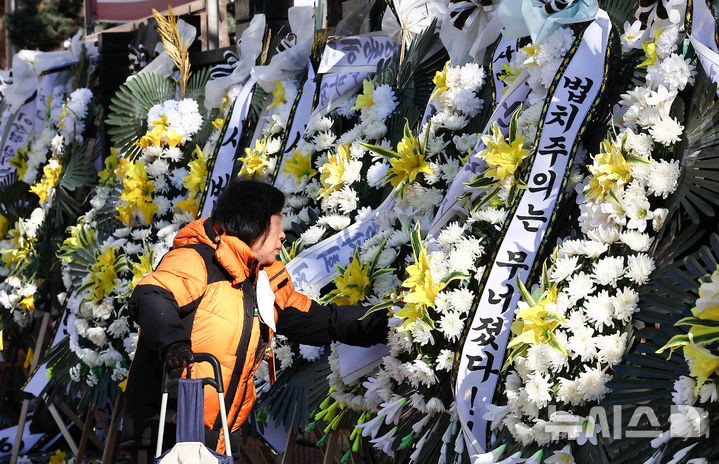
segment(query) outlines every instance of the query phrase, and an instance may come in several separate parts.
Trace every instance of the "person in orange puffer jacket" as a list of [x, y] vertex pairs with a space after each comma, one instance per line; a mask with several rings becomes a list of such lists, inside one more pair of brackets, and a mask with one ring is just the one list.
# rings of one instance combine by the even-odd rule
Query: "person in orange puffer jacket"
[[[128, 378], [124, 411], [123, 438], [137, 443], [155, 440], [157, 418], [159, 409], [161, 375], [164, 362], [169, 369], [181, 369], [193, 363], [193, 352], [209, 352], [220, 361], [225, 389], [225, 402], [232, 443], [238, 440], [240, 427], [246, 421], [256, 397], [253, 375], [260, 364], [273, 337], [273, 330], [261, 320], [255, 308], [255, 286], [259, 271], [265, 271], [275, 296], [274, 320], [277, 333], [303, 344], [322, 346], [334, 341], [359, 346], [371, 346], [387, 340], [387, 315], [380, 312], [359, 320], [367, 310], [361, 306], [321, 305], [296, 291], [284, 265], [277, 260], [285, 236], [282, 227], [283, 193], [274, 187], [260, 182], [233, 180], [219, 198], [212, 216], [194, 221], [178, 232], [171, 250], [162, 259], [156, 270], [143, 278], [134, 290], [129, 303], [130, 314], [140, 327], [138, 346]], [[206, 444], [221, 453], [225, 450], [217, 394], [205, 394]], [[192, 368], [192, 377], [213, 377], [211, 367], [205, 362]], [[233, 451], [239, 451], [239, 446], [232, 446]]]

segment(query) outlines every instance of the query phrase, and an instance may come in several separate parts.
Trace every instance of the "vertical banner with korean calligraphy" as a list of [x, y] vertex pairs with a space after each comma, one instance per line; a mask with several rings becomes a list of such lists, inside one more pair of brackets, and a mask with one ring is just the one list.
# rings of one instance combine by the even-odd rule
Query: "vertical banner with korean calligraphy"
[[293, 151], [304, 134], [307, 125], [312, 114], [316, 90], [315, 73], [311, 62], [308, 62], [307, 74], [305, 79], [302, 84], [290, 114], [282, 144], [281, 153], [279, 162], [275, 166], [275, 170], [273, 174], [273, 183], [276, 184], [279, 172], [284, 168], [285, 161], [285, 157]]
[[255, 80], [251, 77], [244, 85], [235, 101], [220, 135], [219, 141], [215, 149], [210, 168], [211, 174], [201, 201], [200, 217], [208, 217], [212, 212], [219, 195], [229, 183], [241, 137], [243, 124], [251, 103]]
[[546, 236], [556, 218], [558, 204], [568, 178], [571, 165], [579, 143], [579, 137], [585, 129], [601, 94], [606, 77], [608, 47], [611, 25], [608, 15], [600, 9], [595, 19], [585, 30], [579, 43], [575, 46], [555, 78], [545, 103], [531, 167], [526, 180], [527, 188], [522, 191], [505, 232], [485, 280], [469, 326], [463, 335], [463, 348], [455, 362], [456, 383], [455, 388], [457, 411], [470, 455], [486, 452], [487, 423], [483, 416], [492, 401], [505, 354], [519, 293], [515, 287], [517, 276], [526, 281], [544, 244]]
[[67, 62], [54, 66], [50, 69], [43, 70], [38, 68], [38, 63], [35, 64], [38, 71], [38, 83], [37, 96], [35, 102], [35, 106], [36, 110], [35, 115], [35, 132], [37, 136], [46, 123], [46, 116], [54, 90], [58, 87], [62, 88], [62, 95], [69, 93], [70, 81], [77, 60], [69, 54]]
[[28, 142], [33, 133], [35, 125], [35, 111], [36, 113], [35, 99], [38, 92], [34, 92], [21, 106], [15, 113], [11, 115], [3, 131], [2, 138], [0, 142], [2, 149], [0, 152], [0, 182], [4, 182], [12, 176], [15, 171], [15, 167], [11, 166], [9, 162], [16, 154], [18, 149], [24, 147]]
[[[686, 28], [692, 44], [703, 67], [709, 78], [715, 83], [719, 84], [719, 47], [717, 43], [717, 38], [716, 23], [706, 0], [689, 0], [687, 3], [687, 15]], [[716, 93], [719, 95], [719, 88]]]

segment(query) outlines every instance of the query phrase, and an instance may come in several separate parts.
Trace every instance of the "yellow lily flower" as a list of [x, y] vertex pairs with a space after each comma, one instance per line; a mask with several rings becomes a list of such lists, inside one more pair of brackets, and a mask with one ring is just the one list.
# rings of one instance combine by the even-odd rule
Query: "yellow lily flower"
[[415, 256], [415, 263], [407, 267], [406, 271], [409, 276], [401, 285], [408, 290], [402, 293], [400, 297], [406, 305], [394, 315], [404, 319], [403, 327], [413, 323], [419, 318], [423, 318], [427, 316], [427, 308], [431, 307], [435, 308], [435, 301], [437, 294], [447, 285], [440, 283], [435, 285], [430, 269], [430, 263], [426, 248], [420, 244], [421, 251], [418, 256]]
[[29, 295], [22, 298], [18, 303], [21, 308], [26, 311], [31, 312], [35, 310], [35, 306], [34, 297], [33, 295]]
[[152, 266], [151, 257], [150, 253], [146, 253], [140, 256], [140, 261], [132, 264], [132, 270], [133, 278], [129, 286], [130, 290], [134, 290], [134, 289], [139, 282], [144, 276], [152, 271]]
[[266, 153], [266, 148], [264, 142], [260, 140], [257, 140], [253, 149], [245, 148], [245, 152], [246, 156], [238, 159], [238, 160], [244, 162], [238, 176], [245, 178], [252, 179], [260, 177], [264, 174], [264, 170], [269, 164], [269, 160]]
[[647, 57], [644, 61], [637, 66], [638, 68], [643, 67], [647, 67], [655, 64], [657, 59], [657, 47], [656, 42], [660, 37], [663, 31], [662, 30], [658, 30], [655, 35], [654, 40], [645, 41], [642, 43], [642, 47]]
[[99, 182], [104, 183], [116, 179], [115, 171], [119, 166], [119, 155], [115, 147], [110, 148], [111, 155], [106, 158], [104, 164], [105, 168], [99, 173]]
[[690, 362], [690, 376], [697, 378], [697, 391], [719, 368], [719, 356], [714, 355], [708, 350], [697, 344], [691, 343], [683, 346], [684, 353]]
[[398, 144], [398, 150], [399, 158], [390, 158], [391, 167], [388, 172], [388, 178], [393, 187], [397, 187], [400, 183], [404, 182], [409, 183], [413, 182], [420, 173], [430, 175], [434, 173], [433, 169], [425, 159], [419, 148], [419, 143], [415, 137], [404, 137]]
[[347, 304], [354, 305], [358, 304], [364, 300], [371, 287], [369, 275], [369, 265], [364, 263], [353, 255], [351, 262], [346, 266], [342, 275], [337, 275], [334, 280], [337, 288], [335, 293], [342, 296], [332, 301], [338, 304]]
[[188, 212], [194, 217], [196, 217], [199, 211], [199, 203], [198, 199], [192, 198], [188, 198], [188, 199], [177, 201], [174, 204], [176, 208], [176, 211], [183, 212]]
[[274, 98], [272, 103], [268, 107], [268, 109], [286, 103], [284, 88], [280, 80], [276, 81], [276, 88], [273, 92], [273, 96]]
[[162, 126], [158, 125], [151, 130], [148, 130], [146, 134], [140, 138], [140, 139], [137, 143], [137, 145], [146, 150], [149, 146], [162, 147], [162, 139], [165, 132]]
[[16, 168], [17, 174], [18, 179], [22, 179], [28, 168], [27, 163], [27, 152], [26, 147], [22, 147], [17, 149], [15, 156], [8, 163]]
[[90, 272], [90, 281], [94, 283], [91, 286], [93, 298], [95, 302], [100, 302], [106, 296], [110, 295], [115, 286], [117, 275], [115, 268], [115, 264], [116, 260], [115, 251], [117, 247], [105, 247], [104, 252], [95, 254], [95, 262], [92, 266]]
[[62, 166], [58, 160], [51, 158], [47, 165], [44, 166], [43, 171], [43, 178], [36, 184], [30, 187], [30, 191], [36, 194], [40, 199], [40, 203], [44, 203], [48, 201], [50, 195], [50, 191], [56, 184], [62, 171]]
[[303, 178], [306, 177], [309, 179], [313, 177], [317, 174], [316, 170], [312, 168], [311, 154], [304, 155], [297, 149], [292, 149], [292, 155], [286, 159], [284, 166], [281, 172], [294, 175], [296, 184], [300, 184]]
[[450, 61], [447, 61], [443, 67], [442, 71], [437, 71], [433, 79], [433, 83], [435, 84], [435, 89], [430, 97], [430, 101], [434, 98], [436, 94], [446, 91], [448, 89], [447, 78], [447, 72], [450, 65]]
[[187, 196], [194, 196], [203, 190], [208, 177], [207, 158], [202, 149], [197, 148], [194, 153], [196, 158], [188, 163], [189, 171], [188, 175], [183, 178], [183, 185], [187, 190], [191, 194]]
[[65, 453], [59, 450], [57, 450], [55, 454], [56, 455], [51, 456], [49, 462], [49, 464], [64, 464], [66, 463], [65, 458]]
[[168, 146], [172, 148], [177, 146], [181, 144], [182, 142], [182, 135], [177, 134], [177, 133], [174, 129], [170, 132], [165, 132], [165, 138], [168, 145]]
[[351, 109], [354, 110], [358, 110], [364, 107], [371, 106], [374, 104], [373, 97], [373, 87], [371, 81], [364, 79], [363, 82], [363, 92], [357, 96], [356, 103]]
[[121, 196], [122, 204], [115, 208], [120, 214], [119, 218], [126, 226], [130, 226], [133, 211], [136, 207], [142, 213], [146, 224], [150, 224], [151, 221], [158, 208], [153, 202], [152, 197], [154, 186], [147, 176], [143, 161], [132, 164], [132, 169], [128, 170], [123, 180], [123, 189]]
[[523, 343], [528, 344], [548, 343], [552, 337], [554, 329], [561, 323], [567, 322], [564, 318], [551, 310], [550, 303], [556, 303], [557, 295], [557, 286], [555, 284], [543, 294], [541, 298], [536, 304], [520, 310], [516, 313], [515, 320], [511, 327], [511, 331], [516, 335], [508, 345], [508, 349]]
[[592, 166], [589, 166], [589, 170], [592, 175], [589, 183], [585, 189], [585, 195], [590, 199], [595, 199], [602, 201], [610, 194], [614, 186], [622, 186], [627, 184], [631, 180], [629, 164], [622, 153], [621, 148], [615, 143], [609, 140], [604, 140], [601, 145], [601, 150], [599, 154], [595, 156]]
[[487, 148], [477, 155], [487, 162], [487, 168], [483, 174], [501, 182], [514, 174], [524, 158], [528, 156], [530, 152], [523, 148], [524, 137], [520, 136], [511, 143], [507, 143], [504, 136], [496, 123], [493, 123], [491, 134], [483, 136], [482, 139]]
[[339, 145], [338, 154], [329, 154], [328, 160], [320, 169], [320, 180], [323, 186], [319, 191], [319, 197], [322, 198], [328, 195], [334, 191], [340, 190], [344, 182], [344, 174], [350, 161], [350, 151], [349, 144]]

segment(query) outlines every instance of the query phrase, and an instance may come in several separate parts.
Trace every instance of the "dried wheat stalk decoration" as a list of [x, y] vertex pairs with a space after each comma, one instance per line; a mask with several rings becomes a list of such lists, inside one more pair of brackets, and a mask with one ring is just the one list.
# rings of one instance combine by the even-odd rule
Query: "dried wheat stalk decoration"
[[159, 32], [165, 51], [172, 60], [179, 71], [179, 80], [174, 80], [179, 87], [180, 98], [184, 98], [186, 93], [189, 79], [191, 74], [188, 47], [189, 49], [189, 39], [182, 45], [177, 25], [178, 18], [173, 13], [171, 7], [168, 6], [168, 19], [153, 8], [153, 15], [157, 23]]

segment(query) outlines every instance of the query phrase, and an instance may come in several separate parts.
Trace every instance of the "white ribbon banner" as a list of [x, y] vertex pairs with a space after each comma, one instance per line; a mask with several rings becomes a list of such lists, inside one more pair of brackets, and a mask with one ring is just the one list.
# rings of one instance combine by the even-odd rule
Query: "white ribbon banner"
[[2, 150], [0, 153], [0, 183], [11, 177], [17, 169], [9, 164], [10, 160], [16, 155], [18, 149], [24, 147], [29, 141], [34, 129], [35, 123], [35, 113], [36, 109], [34, 100], [37, 94], [33, 94], [15, 113], [11, 115], [3, 131], [2, 144]]
[[69, 93], [70, 81], [73, 72], [72, 65], [77, 62], [73, 60], [73, 62], [56, 68], [40, 72], [38, 76], [38, 93], [35, 101], [36, 105], [35, 120], [35, 132], [37, 136], [44, 127], [46, 120], [47, 112], [54, 89], [59, 86], [63, 88], [63, 95]]
[[392, 39], [386, 36], [375, 35], [371, 36], [363, 36], [333, 37], [329, 38], [318, 69], [318, 73], [337, 72], [374, 72], [379, 61], [383, 59], [388, 59], [392, 57], [396, 49], [396, 45]]
[[315, 78], [315, 74], [311, 63], [308, 63], [307, 75], [290, 116], [289, 127], [285, 133], [283, 146], [280, 160], [275, 170], [274, 180], [273, 184], [277, 183], [278, 174], [284, 168], [286, 155], [291, 153], [301, 139], [312, 114], [316, 87]]
[[241, 137], [243, 126], [252, 98], [252, 91], [256, 81], [251, 77], [244, 85], [233, 105], [232, 112], [221, 136], [221, 141], [216, 147], [211, 177], [208, 181], [203, 202], [203, 206], [200, 213], [200, 217], [208, 217], [214, 209], [215, 204], [219, 195], [229, 183]]
[[487, 423], [483, 416], [492, 400], [505, 353], [519, 293], [515, 287], [517, 274], [526, 282], [553, 216], [578, 144], [578, 138], [604, 84], [608, 43], [611, 27], [608, 15], [600, 9], [595, 20], [586, 29], [577, 50], [560, 78], [554, 82], [555, 89], [543, 115], [544, 119], [527, 184], [507, 229], [485, 283], [459, 359], [455, 391], [457, 409], [470, 455], [485, 452]]
[[[719, 50], [717, 44], [715, 20], [705, 0], [689, 0], [687, 8], [691, 13], [690, 23], [687, 27], [691, 30], [690, 40], [705, 71], [712, 82], [719, 84]], [[719, 95], [719, 88], [716, 93]]]
[[509, 40], [501, 37], [499, 42], [495, 48], [491, 71], [491, 76], [493, 84], [493, 88], [495, 95], [495, 100], [500, 100], [507, 86], [505, 83], [500, 77], [505, 71], [505, 65], [509, 65], [513, 56], [517, 53], [519, 49], [518, 45], [519, 43], [517, 39]]
[[[10, 459], [13, 447], [17, 434], [18, 425], [14, 425], [0, 430], [0, 458]], [[40, 440], [40, 439], [46, 435], [42, 433], [31, 433], [30, 428], [31, 420], [27, 420], [23, 430], [19, 454], [23, 455], [29, 452]]]

